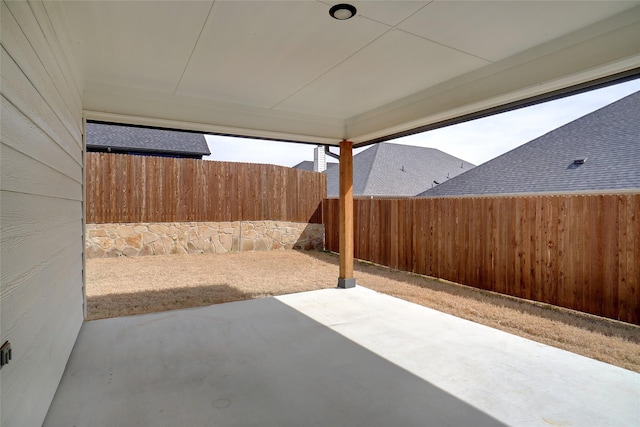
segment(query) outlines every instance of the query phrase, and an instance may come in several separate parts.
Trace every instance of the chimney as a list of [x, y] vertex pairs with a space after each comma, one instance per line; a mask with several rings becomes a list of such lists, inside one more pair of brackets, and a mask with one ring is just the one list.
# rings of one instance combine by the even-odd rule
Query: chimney
[[326, 155], [324, 150], [324, 146], [317, 146], [314, 150], [314, 163], [313, 170], [316, 172], [323, 172], [327, 169], [326, 160]]

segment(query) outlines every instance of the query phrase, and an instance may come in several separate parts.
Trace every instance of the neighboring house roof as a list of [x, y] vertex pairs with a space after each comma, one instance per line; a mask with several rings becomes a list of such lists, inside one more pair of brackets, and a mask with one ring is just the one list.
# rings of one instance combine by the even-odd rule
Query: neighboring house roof
[[303, 161], [294, 166], [292, 168], [308, 171], [314, 171], [314, 162], [312, 161]]
[[[314, 162], [312, 161], [303, 161], [292, 167], [293, 168], [308, 171], [314, 171]], [[330, 169], [338, 165], [334, 162], [327, 162], [326, 165], [327, 169]]]
[[203, 157], [211, 154], [204, 135], [197, 133], [138, 127], [99, 123], [87, 123], [87, 134], [86, 138], [88, 151], [103, 151], [156, 154], [176, 156]]
[[[640, 189], [640, 91], [569, 123], [440, 185], [421, 193], [420, 197], [452, 196], [494, 194], [570, 192], [605, 190]], [[580, 165], [579, 159], [587, 159]]]
[[[413, 196], [438, 182], [442, 182], [474, 167], [474, 165], [436, 149], [388, 143], [380, 143], [353, 156], [353, 194], [357, 196]], [[339, 168], [328, 168], [327, 173], [327, 192], [329, 196], [337, 196], [339, 192]]]

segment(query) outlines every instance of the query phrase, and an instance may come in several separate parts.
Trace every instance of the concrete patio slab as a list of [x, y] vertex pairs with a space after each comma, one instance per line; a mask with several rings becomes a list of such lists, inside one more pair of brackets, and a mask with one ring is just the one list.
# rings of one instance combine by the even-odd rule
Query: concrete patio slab
[[363, 288], [332, 289], [183, 310], [84, 323], [44, 426], [447, 426], [549, 425], [622, 426], [640, 425], [640, 374], [537, 343]]

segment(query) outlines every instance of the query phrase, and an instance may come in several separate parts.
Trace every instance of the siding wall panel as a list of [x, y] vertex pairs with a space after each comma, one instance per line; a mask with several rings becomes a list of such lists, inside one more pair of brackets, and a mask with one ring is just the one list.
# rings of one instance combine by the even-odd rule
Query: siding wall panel
[[[69, 96], [64, 97], [73, 105], [73, 111], [77, 112], [82, 110], [82, 86], [81, 79], [77, 73], [78, 69], [71, 60], [71, 55], [67, 54], [68, 45], [58, 43], [59, 37], [55, 29], [51, 19], [51, 15], [47, 10], [42, 0], [27, 0], [36, 19], [38, 24], [41, 28], [49, 49], [56, 61], [62, 76], [66, 82]], [[51, 4], [56, 2], [46, 2]], [[60, 26], [58, 28], [65, 28]]]
[[11, 104], [3, 95], [0, 99], [2, 111], [5, 116], [4, 125], [0, 131], [0, 136], [3, 143], [28, 157], [43, 163], [74, 180], [82, 185], [82, 178], [81, 163], [77, 162], [71, 157], [44, 132]]
[[[81, 123], [82, 119], [81, 111], [71, 111], [65, 102], [62, 94], [49, 75], [48, 70], [55, 64], [43, 64], [37, 54], [49, 48], [45, 45], [39, 44], [37, 38], [32, 38], [33, 34], [29, 32], [29, 28], [22, 28], [22, 22], [18, 23], [5, 2], [2, 2], [2, 45], [15, 61], [34, 87], [40, 94], [53, 113], [57, 116], [69, 131], [80, 148], [82, 139]], [[8, 2], [14, 5], [22, 2]], [[65, 93], [65, 96], [71, 97], [73, 95]]]
[[78, 101], [82, 107], [82, 92], [84, 84], [80, 68], [76, 64], [70, 43], [60, 43], [59, 40], [64, 39], [64, 34], [59, 34], [56, 29], [64, 29], [67, 24], [60, 2], [39, 0], [28, 0], [39, 23], [44, 26], [45, 37], [50, 40], [49, 45], [54, 52], [59, 64], [71, 86], [76, 87], [70, 97], [78, 98]]
[[[2, 315], [9, 320], [3, 322], [3, 330], [16, 337], [10, 342], [17, 349], [24, 349], [23, 353], [34, 351], [37, 346], [30, 345], [30, 340], [44, 332], [50, 333], [41, 327], [42, 306], [46, 306], [52, 315], [65, 304], [65, 300], [70, 299], [81, 305], [81, 293], [75, 291], [81, 280], [82, 258], [78, 251], [82, 249], [81, 243], [74, 242], [64, 247], [60, 248], [51, 256], [50, 261], [37, 266], [29, 275], [20, 277], [20, 285], [9, 291], [9, 295], [15, 303], [5, 308], [6, 312]], [[15, 370], [8, 371], [6, 377], [3, 377], [3, 387], [23, 387], [17, 383], [21, 382], [24, 375], [23, 369], [28, 369], [28, 364], [17, 365]], [[57, 278], [65, 277], [65, 272], [71, 269], [77, 272], [71, 283], [60, 283]], [[49, 284], [43, 290], [41, 286], [43, 281]]]
[[64, 38], [54, 33], [44, 4], [37, 1], [1, 3], [2, 115], [0, 153], [0, 255], [2, 259], [0, 275], [0, 342], [11, 341], [14, 359], [0, 371], [0, 424], [4, 426], [33, 426], [42, 424], [62, 374], [83, 320], [83, 221], [82, 217], [83, 185], [82, 118], [79, 84], [75, 82], [74, 66], [68, 63]]
[[[40, 22], [36, 19], [32, 5], [26, 1], [14, 1], [6, 3], [12, 14], [20, 24], [21, 29], [25, 34], [29, 34], [29, 43], [36, 48], [35, 51], [39, 59], [41, 64], [48, 64], [44, 68], [46, 73], [52, 81], [55, 88], [60, 95], [60, 98], [72, 116], [77, 116], [82, 110], [80, 94], [74, 85], [69, 85], [69, 82], [63, 73], [51, 45], [57, 45], [54, 40], [50, 43], [42, 29], [43, 26], [51, 30], [53, 29], [47, 26], [48, 22], [42, 15]], [[62, 94], [68, 94], [71, 96], [66, 96]]]
[[82, 197], [82, 183], [56, 170], [50, 166], [25, 155], [2, 143], [0, 147], [0, 189], [8, 191], [81, 201]]
[[0, 233], [4, 239], [39, 233], [44, 233], [61, 225], [82, 219], [82, 207], [80, 202], [72, 202], [68, 200], [20, 193], [4, 192], [2, 200], [3, 205], [0, 226]]
[[82, 155], [78, 151], [78, 142], [49, 107], [45, 101], [3, 47], [1, 48], [1, 66], [0, 71], [2, 92], [22, 114], [28, 117], [72, 158], [80, 165], [82, 164]]
[[77, 221], [70, 219], [67, 223], [55, 226], [48, 232], [36, 232], [14, 237], [3, 237], [0, 243], [3, 262], [2, 279], [5, 285], [2, 290], [3, 295], [10, 294], [11, 290], [20, 284], [20, 277], [26, 277], [42, 265], [46, 265], [51, 255], [56, 253], [58, 248], [76, 240], [82, 240], [82, 231], [77, 229]]
[[[82, 277], [79, 273], [75, 282], [70, 282], [66, 289], [60, 289], [60, 293], [64, 292], [61, 304], [57, 305], [48, 300], [46, 305], [49, 309], [48, 313], [37, 314], [48, 326], [46, 331], [41, 329], [39, 334], [32, 338], [41, 344], [37, 346], [29, 346], [29, 351], [23, 355], [28, 358], [34, 366], [39, 366], [38, 373], [38, 384], [58, 384], [63, 373], [70, 354], [83, 321], [82, 298], [78, 290], [82, 284]], [[15, 406], [15, 414], [18, 415], [18, 421], [11, 420], [7, 425], [23, 426], [27, 424], [22, 424], [19, 420], [26, 417], [33, 419], [45, 417], [53, 395], [47, 387], [32, 387], [19, 380], [17, 389], [23, 397]], [[33, 375], [25, 366], [22, 372], [22, 377]], [[78, 306], [79, 310], [66, 311], [70, 305]], [[66, 314], [60, 317], [61, 312]]]

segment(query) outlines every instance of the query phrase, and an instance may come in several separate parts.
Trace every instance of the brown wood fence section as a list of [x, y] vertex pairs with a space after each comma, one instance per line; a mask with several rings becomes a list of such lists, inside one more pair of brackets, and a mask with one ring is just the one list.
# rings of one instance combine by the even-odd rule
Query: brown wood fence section
[[[356, 199], [354, 205], [355, 227], [355, 257], [399, 269], [441, 278], [492, 291], [560, 306], [636, 324], [640, 324], [640, 194], [614, 195], [525, 196], [521, 197], [404, 199]], [[323, 203], [327, 250], [338, 251], [338, 199], [329, 199]]]
[[238, 163], [101, 153], [86, 153], [86, 214], [88, 223], [208, 221], [267, 220], [322, 223], [321, 203], [326, 194], [326, 175], [318, 173], [271, 165]]

